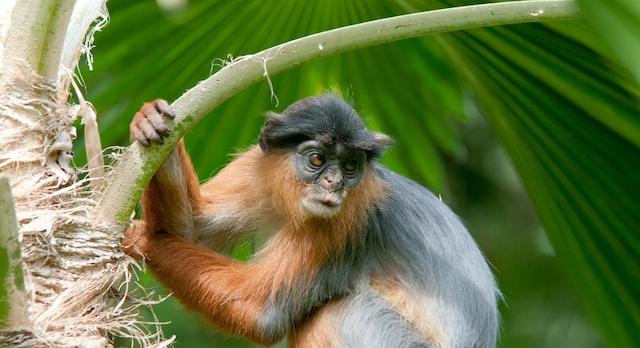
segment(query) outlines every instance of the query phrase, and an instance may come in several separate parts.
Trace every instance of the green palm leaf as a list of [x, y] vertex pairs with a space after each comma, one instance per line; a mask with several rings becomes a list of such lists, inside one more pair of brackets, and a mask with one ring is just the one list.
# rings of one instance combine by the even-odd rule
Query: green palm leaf
[[580, 0], [579, 3], [584, 12], [588, 22], [597, 28], [597, 33], [607, 47], [612, 50], [621, 63], [625, 65], [630, 71], [634, 73], [637, 81], [640, 81], [640, 66], [638, 63], [640, 60], [640, 2], [636, 1], [614, 0]]

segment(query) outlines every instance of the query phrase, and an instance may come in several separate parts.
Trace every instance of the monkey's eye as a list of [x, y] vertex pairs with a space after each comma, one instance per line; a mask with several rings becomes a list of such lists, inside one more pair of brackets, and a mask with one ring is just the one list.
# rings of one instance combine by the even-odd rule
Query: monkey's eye
[[312, 165], [316, 167], [320, 167], [321, 166], [325, 163], [325, 159], [321, 154], [317, 153], [311, 153], [308, 158], [308, 162]]
[[357, 159], [348, 159], [344, 164], [344, 169], [349, 172], [354, 172], [358, 169], [359, 163]]

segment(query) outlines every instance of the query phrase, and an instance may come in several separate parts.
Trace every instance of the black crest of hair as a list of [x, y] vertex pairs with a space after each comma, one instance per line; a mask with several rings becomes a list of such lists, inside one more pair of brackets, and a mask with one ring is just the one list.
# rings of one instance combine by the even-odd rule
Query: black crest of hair
[[342, 99], [330, 93], [325, 93], [321, 95], [309, 97], [296, 102], [290, 106], [280, 115], [273, 113], [268, 113], [268, 118], [261, 131], [259, 145], [263, 151], [269, 151], [277, 149], [288, 149], [308, 140], [314, 140], [328, 146], [340, 144], [348, 149], [365, 151], [369, 159], [376, 159], [392, 141], [388, 136], [370, 131], [365, 125], [353, 107]]

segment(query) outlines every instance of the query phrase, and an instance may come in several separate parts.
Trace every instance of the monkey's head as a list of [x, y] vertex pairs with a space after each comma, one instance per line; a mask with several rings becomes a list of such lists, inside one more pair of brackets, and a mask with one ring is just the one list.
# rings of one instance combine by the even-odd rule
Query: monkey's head
[[347, 103], [335, 95], [327, 93], [304, 99], [291, 105], [280, 115], [269, 113], [267, 121], [261, 132], [259, 144], [264, 153], [286, 150], [291, 153], [297, 177], [305, 184], [299, 201], [306, 214], [317, 217], [326, 218], [332, 217], [339, 213], [347, 196], [361, 181], [366, 171], [392, 141], [388, 136], [368, 130], [355, 110]]

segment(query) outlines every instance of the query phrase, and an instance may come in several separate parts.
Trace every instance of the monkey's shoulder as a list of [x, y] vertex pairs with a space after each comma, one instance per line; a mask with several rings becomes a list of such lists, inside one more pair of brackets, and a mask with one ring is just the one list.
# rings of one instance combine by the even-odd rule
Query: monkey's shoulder
[[[405, 243], [401, 246], [395, 245], [402, 249], [413, 248], [417, 245], [428, 245], [436, 246], [442, 252], [449, 252], [453, 257], [456, 253], [451, 248], [461, 247], [476, 250], [477, 246], [458, 216], [439, 198], [423, 186], [381, 165], [377, 165], [373, 168], [384, 184], [387, 192], [384, 201], [377, 205], [369, 220], [368, 229], [373, 238], [388, 239], [384, 244], [394, 244]], [[388, 236], [393, 236], [396, 240], [390, 241]]]
[[389, 193], [386, 202], [377, 207], [369, 220], [367, 237], [370, 245], [377, 245], [380, 249], [379, 254], [394, 255], [410, 264], [421, 263], [416, 260], [430, 260], [421, 264], [430, 269], [426, 273], [439, 271], [431, 267], [466, 267], [474, 270], [475, 274], [482, 274], [483, 286], [488, 292], [492, 291], [493, 278], [481, 252], [470, 234], [460, 219], [441, 199], [419, 184], [382, 166], [376, 166], [375, 170], [388, 187]]
[[392, 209], [397, 211], [397, 209], [408, 210], [437, 210], [450, 211], [446, 204], [425, 187], [418, 183], [391, 170], [383, 165], [378, 164], [373, 167], [376, 174], [382, 181], [385, 188], [387, 198], [380, 206], [386, 209]]

